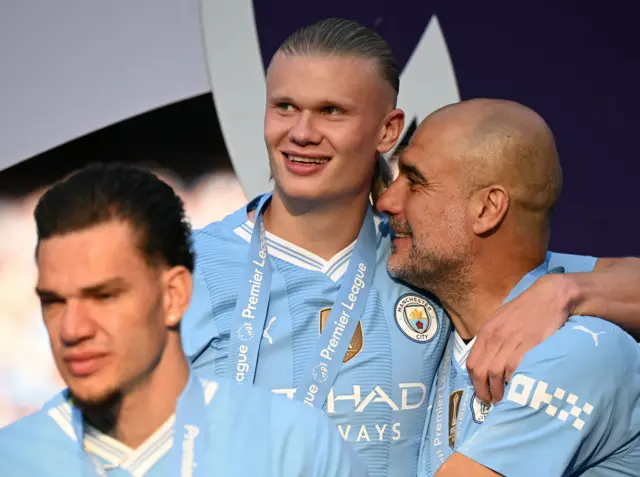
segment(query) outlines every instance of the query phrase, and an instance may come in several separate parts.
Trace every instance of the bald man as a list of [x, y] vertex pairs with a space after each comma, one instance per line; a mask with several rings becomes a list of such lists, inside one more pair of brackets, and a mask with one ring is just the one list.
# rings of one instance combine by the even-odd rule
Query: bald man
[[483, 402], [475, 394], [465, 365], [478, 330], [501, 305], [517, 297], [543, 275], [563, 272], [549, 268], [547, 251], [551, 213], [561, 193], [562, 174], [553, 136], [545, 121], [532, 110], [516, 103], [498, 100], [471, 100], [442, 108], [426, 118], [399, 159], [400, 178], [382, 196], [377, 206], [390, 215], [395, 238], [388, 268], [392, 274], [439, 296], [457, 330], [450, 337], [430, 399], [431, 409], [420, 457], [420, 475], [444, 477], [463, 476], [638, 476], [640, 467], [640, 349], [633, 339], [614, 324], [594, 317], [572, 316], [561, 329], [525, 355], [506, 388], [504, 398], [494, 406]]

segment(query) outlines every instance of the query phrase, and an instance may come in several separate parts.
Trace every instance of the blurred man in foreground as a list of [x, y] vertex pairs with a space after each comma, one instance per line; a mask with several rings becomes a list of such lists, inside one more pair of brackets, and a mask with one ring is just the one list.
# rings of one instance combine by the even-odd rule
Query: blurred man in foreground
[[40, 410], [0, 431], [0, 474], [15, 476], [83, 476], [87, 475], [184, 476], [340, 476], [363, 475], [339, 435], [320, 413], [258, 389], [241, 389], [227, 380], [204, 380], [191, 373], [181, 347], [180, 320], [191, 298], [193, 261], [189, 225], [185, 219], [182, 202], [170, 187], [152, 174], [128, 166], [91, 166], [45, 192], [35, 210], [38, 234], [37, 257], [38, 273], [37, 291], [57, 367], [68, 387]]
[[456, 327], [449, 340], [430, 399], [432, 407], [420, 458], [420, 475], [444, 477], [463, 476], [591, 476], [636, 475], [640, 466], [640, 350], [632, 338], [616, 325], [597, 318], [573, 315], [561, 329], [526, 354], [507, 385], [504, 398], [494, 406], [477, 398], [466, 368], [466, 360], [479, 329], [503, 303], [511, 301], [543, 276], [563, 270], [551, 270], [547, 249], [550, 233], [551, 212], [561, 193], [562, 175], [553, 135], [543, 119], [530, 109], [516, 103], [497, 100], [472, 100], [448, 106], [433, 113], [421, 124], [399, 161], [400, 177], [379, 200], [378, 207], [389, 214], [395, 235], [389, 269], [393, 274], [438, 295]]

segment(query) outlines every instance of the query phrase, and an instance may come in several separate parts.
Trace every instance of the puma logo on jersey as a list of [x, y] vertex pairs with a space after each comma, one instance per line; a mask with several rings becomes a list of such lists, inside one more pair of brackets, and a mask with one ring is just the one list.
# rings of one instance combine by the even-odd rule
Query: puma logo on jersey
[[577, 326], [573, 326], [573, 329], [576, 330], [582, 331], [590, 335], [593, 339], [596, 347], [598, 346], [598, 336], [601, 334], [606, 334], [606, 332], [601, 332], [595, 333], [584, 326], [583, 325], [579, 325]]
[[263, 332], [263, 337], [267, 339], [269, 342], [269, 344], [273, 344], [273, 340], [272, 339], [268, 333], [272, 325], [276, 320], [277, 319], [274, 315], [269, 321], [266, 327]]

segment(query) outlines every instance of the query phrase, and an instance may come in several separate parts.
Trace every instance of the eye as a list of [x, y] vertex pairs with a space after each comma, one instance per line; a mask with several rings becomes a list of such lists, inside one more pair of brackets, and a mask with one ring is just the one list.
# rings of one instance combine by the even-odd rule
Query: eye
[[41, 297], [40, 299], [40, 303], [42, 308], [48, 307], [53, 305], [63, 303], [63, 300], [59, 298], [51, 297]]
[[406, 176], [410, 188], [414, 188], [414, 187], [419, 185], [419, 183], [415, 178], [413, 175], [410, 174]]
[[277, 109], [283, 112], [292, 112], [295, 110], [294, 106], [289, 103], [288, 103], [281, 102], [276, 104]]
[[112, 300], [118, 297], [120, 293], [121, 292], [107, 291], [101, 292], [103, 291], [99, 292], [94, 295], [94, 299], [99, 302], [103, 302]]
[[340, 108], [336, 106], [327, 106], [322, 108], [322, 113], [328, 115], [334, 115], [343, 113], [344, 111]]

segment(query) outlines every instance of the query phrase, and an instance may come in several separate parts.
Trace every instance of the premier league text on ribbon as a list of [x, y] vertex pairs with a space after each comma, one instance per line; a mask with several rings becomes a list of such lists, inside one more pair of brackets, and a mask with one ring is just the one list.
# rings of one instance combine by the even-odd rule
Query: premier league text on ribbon
[[440, 466], [449, 456], [449, 454], [445, 455], [443, 448], [444, 444], [447, 440], [442, 431], [443, 429], [443, 419], [445, 399], [445, 395], [448, 372], [451, 363], [451, 359], [449, 351], [449, 347], [447, 347], [441, 368], [438, 372], [438, 380], [436, 392], [436, 403], [435, 436], [433, 442], [433, 446], [436, 450], [435, 452], [436, 456], [434, 457], [440, 462]]
[[[264, 230], [261, 226], [260, 233], [260, 249], [258, 253], [258, 259], [252, 261], [256, 267], [252, 279], [249, 280], [250, 286], [250, 291], [247, 306], [242, 310], [241, 315], [244, 320], [243, 327], [246, 333], [246, 340], [251, 340], [255, 334], [253, 330], [252, 320], [256, 318], [254, 313], [257, 309], [259, 302], [263, 278], [263, 271], [267, 261], [267, 245], [264, 236]], [[236, 382], [242, 382], [245, 378], [245, 374], [249, 371], [250, 367], [248, 363], [247, 353], [249, 349], [248, 345], [243, 344], [238, 347], [239, 359], [238, 357], [237, 367]]]
[[[319, 354], [322, 359], [314, 369], [318, 369], [319, 373], [325, 376], [328, 374], [328, 362], [334, 359], [342, 360], [345, 356], [334, 356], [336, 349], [339, 345], [351, 317], [350, 312], [353, 311], [357, 301], [360, 297], [360, 292], [365, 288], [364, 275], [367, 268], [365, 263], [359, 262], [358, 266], [347, 302], [341, 302], [341, 314], [339, 318], [328, 326], [333, 326], [333, 330], [327, 346], [321, 349]], [[304, 400], [305, 404], [312, 406], [316, 395], [319, 389], [317, 385], [311, 383], [307, 390]], [[351, 339], [350, 335], [347, 339]]]
[[195, 453], [194, 449], [195, 445], [195, 440], [201, 432], [198, 427], [191, 425], [185, 425], [184, 429], [186, 433], [183, 438], [182, 449], [181, 476], [184, 477], [193, 477], [193, 470], [195, 463]]

